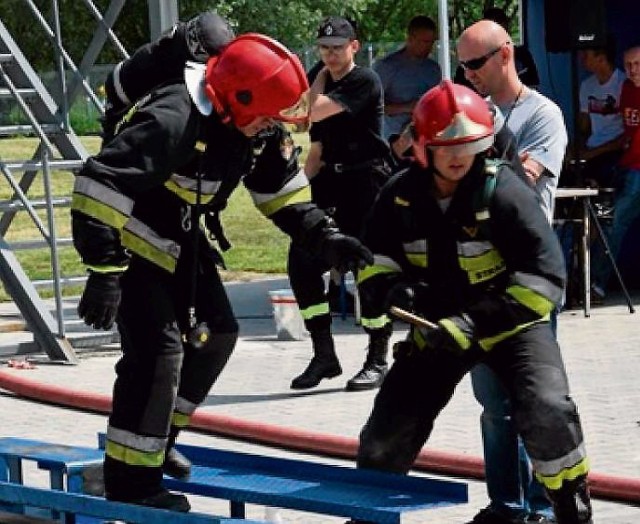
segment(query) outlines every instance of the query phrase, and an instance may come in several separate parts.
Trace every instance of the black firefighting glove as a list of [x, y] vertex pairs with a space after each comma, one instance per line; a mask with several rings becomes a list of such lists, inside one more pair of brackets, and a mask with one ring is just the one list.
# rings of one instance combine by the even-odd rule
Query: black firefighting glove
[[367, 265], [373, 264], [373, 255], [370, 250], [354, 237], [337, 232], [330, 232], [322, 241], [320, 245], [320, 252], [323, 257], [330, 265], [341, 273], [362, 269]]
[[121, 297], [121, 289], [119, 280], [122, 273], [100, 273], [89, 271], [89, 276], [83, 293], [78, 306], [78, 313], [87, 325], [91, 326], [96, 329], [103, 329], [107, 330], [111, 328], [115, 321]]
[[444, 350], [452, 353], [456, 355], [462, 355], [464, 350], [446, 329], [439, 324], [437, 328], [424, 328], [422, 327], [416, 328], [421, 334], [425, 344], [424, 350]]
[[386, 296], [384, 306], [384, 311], [389, 311], [392, 306], [399, 308], [406, 311], [413, 311], [415, 299], [415, 292], [412, 286], [404, 282], [399, 282], [392, 286]]

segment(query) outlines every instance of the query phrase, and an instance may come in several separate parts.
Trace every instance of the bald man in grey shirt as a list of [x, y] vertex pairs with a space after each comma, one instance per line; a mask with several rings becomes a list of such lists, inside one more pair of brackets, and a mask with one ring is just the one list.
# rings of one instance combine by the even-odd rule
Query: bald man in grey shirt
[[[514, 62], [514, 48], [510, 36], [500, 25], [488, 20], [481, 20], [463, 32], [457, 44], [458, 57], [466, 78], [480, 94], [487, 96], [500, 110], [508, 127], [514, 135], [516, 149], [520, 155], [527, 180], [538, 194], [541, 206], [551, 224], [553, 218], [554, 200], [568, 139], [562, 113], [556, 104], [538, 92], [524, 85], [519, 79]], [[520, 441], [511, 418], [511, 409], [508, 395], [494, 373], [486, 365], [478, 365], [471, 371], [474, 394], [483, 408], [481, 423], [484, 449], [485, 469], [490, 505], [479, 512], [469, 524], [555, 523], [552, 509], [541, 486], [531, 475], [527, 455]]]

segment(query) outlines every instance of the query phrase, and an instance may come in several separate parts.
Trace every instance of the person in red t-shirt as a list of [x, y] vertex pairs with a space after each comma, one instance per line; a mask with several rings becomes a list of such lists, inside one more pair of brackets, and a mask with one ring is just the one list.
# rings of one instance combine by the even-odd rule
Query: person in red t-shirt
[[[625, 235], [634, 221], [640, 214], [640, 131], [640, 64], [640, 46], [635, 46], [626, 50], [624, 54], [624, 66], [627, 77], [622, 88], [620, 100], [620, 108], [623, 120], [626, 142], [624, 154], [620, 160], [616, 186], [614, 216], [608, 240], [611, 254], [615, 257], [619, 254]], [[594, 255], [592, 270], [592, 277], [598, 292], [602, 291], [604, 296], [611, 271], [611, 264], [608, 260], [603, 250], [598, 250]]]

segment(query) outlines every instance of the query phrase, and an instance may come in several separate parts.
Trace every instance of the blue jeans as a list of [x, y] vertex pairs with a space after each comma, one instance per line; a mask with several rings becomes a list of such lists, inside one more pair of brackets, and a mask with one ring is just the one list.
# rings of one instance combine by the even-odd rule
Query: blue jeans
[[484, 452], [486, 483], [492, 509], [510, 518], [522, 517], [534, 512], [553, 518], [553, 511], [542, 486], [532, 474], [529, 458], [511, 420], [511, 409], [508, 393], [492, 370], [484, 364], [477, 364], [471, 371], [472, 384], [475, 397], [482, 406], [481, 425]]
[[[620, 171], [615, 195], [613, 221], [607, 235], [611, 256], [615, 259], [619, 254], [625, 235], [634, 221], [640, 214], [640, 169], [629, 169]], [[595, 242], [592, 265], [592, 281], [605, 291], [612, 271], [611, 262], [608, 258], [601, 242]]]

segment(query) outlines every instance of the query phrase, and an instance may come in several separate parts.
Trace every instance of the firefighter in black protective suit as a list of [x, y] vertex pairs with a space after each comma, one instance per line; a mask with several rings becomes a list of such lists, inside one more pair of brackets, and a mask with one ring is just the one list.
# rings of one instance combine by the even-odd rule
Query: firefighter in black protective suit
[[72, 206], [73, 241], [90, 273], [78, 307], [79, 315], [92, 327], [109, 329], [116, 321], [121, 336], [122, 356], [116, 366], [112, 411], [108, 425], [104, 469], [106, 498], [188, 512], [187, 497], [166, 491], [161, 484], [163, 472], [185, 477], [190, 471], [173, 471], [166, 463], [179, 432], [206, 395], [227, 362], [237, 339], [238, 327], [216, 266], [220, 258], [200, 229], [200, 213], [215, 205], [217, 193], [228, 194], [241, 177], [260, 211], [284, 231], [339, 270], [352, 270], [372, 261], [370, 252], [356, 239], [341, 234], [323, 212], [311, 203], [308, 181], [298, 166], [291, 139], [277, 121], [306, 122], [308, 84], [300, 61], [282, 45], [266, 36], [248, 33], [233, 40], [223, 51], [205, 64], [188, 64], [183, 79], [168, 81], [141, 97], [126, 113], [96, 156], [89, 158], [76, 178]]
[[492, 368], [510, 393], [516, 425], [529, 453], [536, 476], [546, 488], [559, 524], [591, 523], [591, 509], [586, 477], [589, 469], [579, 416], [570, 394], [560, 350], [549, 325], [549, 314], [564, 292], [565, 272], [561, 249], [532, 191], [506, 162], [487, 160], [485, 153], [493, 141], [493, 122], [485, 101], [465, 87], [445, 81], [422, 96], [413, 113], [415, 161], [382, 189], [362, 238], [374, 255], [374, 264], [359, 272], [359, 290], [363, 297], [363, 316], [377, 318], [395, 305], [433, 323], [431, 328], [413, 325], [406, 339], [394, 347], [395, 361], [379, 391], [371, 413], [359, 436], [358, 467], [406, 473], [431, 433], [435, 419], [466, 372], [481, 360]]

